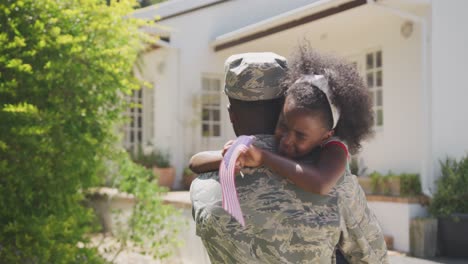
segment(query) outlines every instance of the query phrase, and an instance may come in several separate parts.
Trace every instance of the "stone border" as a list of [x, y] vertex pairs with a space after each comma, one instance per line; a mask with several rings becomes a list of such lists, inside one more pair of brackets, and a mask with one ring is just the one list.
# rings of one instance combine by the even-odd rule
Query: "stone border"
[[[430, 198], [424, 195], [418, 196], [403, 197], [399, 196], [372, 195], [366, 195], [368, 202], [391, 202], [396, 203], [415, 204], [428, 205]], [[170, 204], [175, 206], [178, 208], [185, 208], [190, 209], [192, 205], [191, 203], [189, 191], [173, 191], [166, 194], [163, 199], [166, 204]]]
[[415, 204], [428, 205], [430, 200], [429, 197], [423, 195], [417, 196], [403, 197], [399, 196], [395, 196], [375, 195], [366, 195], [367, 201], [370, 202], [389, 202], [398, 203]]
[[178, 208], [187, 209], [191, 209], [192, 206], [189, 191], [171, 191], [173, 192], [168, 192], [164, 197], [163, 199], [164, 203], [173, 205], [174, 206]]
[[[104, 199], [125, 201], [132, 202], [136, 201], [134, 195], [126, 193], [120, 192], [116, 188], [102, 187], [97, 187], [93, 188], [90, 188], [84, 192], [87, 197], [98, 199]], [[165, 204], [169, 204], [173, 205], [178, 208], [191, 209], [192, 204], [191, 203], [190, 195], [189, 191], [170, 191], [163, 195], [163, 201]]]
[[93, 187], [88, 189], [84, 192], [87, 197], [96, 198], [103, 198], [114, 199], [123, 200], [131, 202], [135, 201], [135, 199], [134, 195], [128, 193], [120, 192], [116, 188], [104, 187]]

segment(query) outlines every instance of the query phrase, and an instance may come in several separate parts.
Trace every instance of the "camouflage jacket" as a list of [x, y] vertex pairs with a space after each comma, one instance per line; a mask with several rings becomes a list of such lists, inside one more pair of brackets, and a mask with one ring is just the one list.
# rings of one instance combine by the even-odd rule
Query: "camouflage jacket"
[[[313, 194], [302, 190], [283, 178], [272, 173], [268, 168], [244, 169], [245, 178], [236, 177], [236, 185], [240, 203], [247, 225], [243, 227], [222, 208], [221, 191], [217, 172], [205, 173], [193, 181], [191, 188], [192, 209], [197, 231], [203, 242], [212, 263], [335, 263], [335, 247], [339, 248], [350, 263], [387, 263], [386, 247], [381, 230], [372, 212], [368, 209], [364, 194], [355, 177], [347, 173], [341, 178], [331, 193], [325, 196]], [[272, 137], [262, 136], [254, 144], [265, 149], [275, 151]]]

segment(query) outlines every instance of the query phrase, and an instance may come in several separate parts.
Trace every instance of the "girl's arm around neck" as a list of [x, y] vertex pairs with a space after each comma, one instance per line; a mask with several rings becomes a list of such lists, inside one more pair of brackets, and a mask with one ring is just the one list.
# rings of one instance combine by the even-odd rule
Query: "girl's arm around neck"
[[347, 153], [340, 147], [335, 145], [331, 145], [325, 147], [321, 152], [319, 159], [318, 166], [312, 166], [299, 163], [271, 152], [260, 150], [262, 153], [262, 163], [271, 169], [277, 174], [290, 180], [300, 188], [306, 191], [322, 195], [328, 194], [333, 188], [345, 169], [347, 158]]
[[194, 172], [198, 174], [208, 172], [214, 171], [218, 171], [224, 155], [236, 140], [229, 140], [224, 146], [221, 151], [208, 151], [200, 152], [194, 155], [191, 159], [189, 163], [189, 168]]
[[196, 154], [190, 159], [189, 168], [194, 172], [198, 174], [212, 171], [216, 171], [218, 170], [221, 163], [222, 157], [222, 152], [220, 151], [203, 151], [205, 152], [200, 152]]

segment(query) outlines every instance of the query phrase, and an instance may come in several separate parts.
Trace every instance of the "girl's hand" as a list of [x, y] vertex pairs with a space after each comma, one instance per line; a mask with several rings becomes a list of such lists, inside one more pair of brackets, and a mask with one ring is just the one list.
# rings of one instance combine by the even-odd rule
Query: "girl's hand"
[[232, 145], [235, 141], [236, 140], [230, 140], [223, 146], [222, 153], [223, 158], [227, 152]]
[[238, 175], [243, 167], [258, 167], [262, 165], [263, 165], [263, 151], [253, 146], [250, 146], [246, 151], [240, 154], [236, 162], [235, 171], [235, 175]]
[[251, 167], [258, 167], [263, 165], [263, 154], [264, 154], [262, 150], [252, 145], [253, 146], [250, 146], [248, 150], [239, 157], [243, 157], [242, 163], [244, 166]]
[[[237, 175], [241, 172], [240, 171], [244, 166], [244, 158], [241, 154], [236, 162], [235, 169], [235, 175]], [[236, 140], [230, 140], [223, 146], [222, 153], [223, 158], [227, 152], [231, 146], [232, 146], [235, 141]]]
[[[252, 145], [253, 146], [250, 146], [246, 152], [240, 154], [236, 162], [235, 171], [236, 176], [244, 166], [247, 167], [258, 167], [263, 165], [263, 152], [261, 149], [257, 148]], [[224, 146], [222, 151], [222, 155], [224, 158], [224, 156], [235, 141], [236, 140], [229, 140]]]

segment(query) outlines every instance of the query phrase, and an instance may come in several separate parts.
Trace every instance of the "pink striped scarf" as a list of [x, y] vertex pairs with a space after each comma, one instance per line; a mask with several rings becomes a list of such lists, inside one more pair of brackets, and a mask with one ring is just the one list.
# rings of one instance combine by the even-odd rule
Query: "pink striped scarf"
[[253, 136], [239, 136], [236, 140], [226, 153], [220, 165], [219, 174], [220, 178], [220, 182], [222, 190], [222, 202], [223, 208], [229, 213], [243, 226], [245, 226], [245, 222], [240, 206], [237, 192], [235, 184], [235, 168], [236, 162], [240, 154], [245, 152], [252, 143], [254, 138]]

